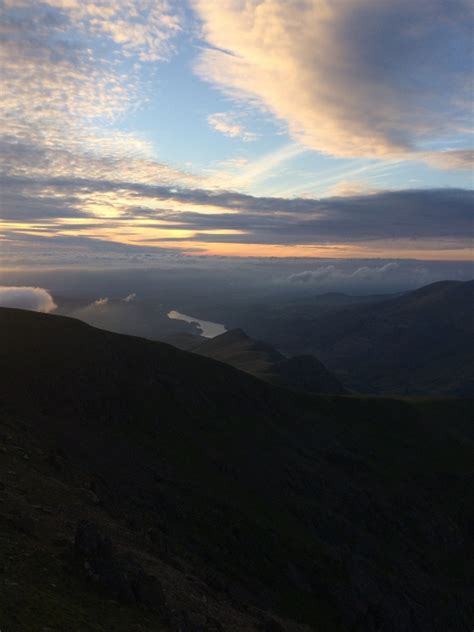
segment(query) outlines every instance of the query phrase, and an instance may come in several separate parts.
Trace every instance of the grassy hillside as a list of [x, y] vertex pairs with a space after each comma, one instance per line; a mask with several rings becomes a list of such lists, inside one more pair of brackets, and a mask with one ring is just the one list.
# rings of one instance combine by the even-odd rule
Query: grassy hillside
[[[214, 630], [302, 630], [296, 622], [324, 631], [465, 630], [472, 620], [472, 582], [466, 561], [473, 548], [468, 537], [474, 511], [472, 498], [473, 460], [472, 402], [466, 400], [406, 401], [386, 399], [304, 395], [275, 387], [226, 365], [158, 343], [98, 330], [73, 319], [0, 309], [0, 371], [2, 495], [0, 527], [4, 588], [0, 600], [2, 627], [8, 630], [59, 630]], [[126, 554], [159, 581], [164, 596], [151, 604], [119, 602], [102, 580], [92, 581], [74, 554], [74, 534], [81, 519], [108, 531], [120, 558]]]

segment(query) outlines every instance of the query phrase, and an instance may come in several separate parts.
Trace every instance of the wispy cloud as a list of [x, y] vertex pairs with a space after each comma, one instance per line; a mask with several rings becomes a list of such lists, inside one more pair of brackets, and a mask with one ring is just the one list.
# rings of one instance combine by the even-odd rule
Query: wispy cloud
[[[220, 174], [223, 182], [230, 188], [241, 190], [247, 190], [270, 177], [276, 177], [278, 174], [278, 169], [290, 161], [307, 151], [306, 147], [297, 143], [288, 143], [256, 159], [248, 161], [238, 169], [236, 173], [232, 174], [227, 172]], [[214, 178], [216, 182], [219, 182], [219, 172]]]
[[457, 150], [452, 149], [436, 152], [426, 152], [424, 159], [428, 162], [443, 168], [462, 169], [474, 169], [474, 149], [467, 149]]
[[210, 126], [217, 131], [227, 136], [234, 138], [240, 138], [245, 141], [251, 141], [256, 140], [258, 136], [256, 133], [249, 131], [241, 121], [241, 117], [237, 114], [233, 112], [216, 112], [208, 116], [207, 120]]

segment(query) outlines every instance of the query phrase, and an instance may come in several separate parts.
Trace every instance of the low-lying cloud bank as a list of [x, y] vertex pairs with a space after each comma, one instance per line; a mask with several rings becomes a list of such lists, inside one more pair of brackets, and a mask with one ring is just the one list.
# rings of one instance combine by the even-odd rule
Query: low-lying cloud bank
[[51, 295], [46, 289], [38, 287], [27, 287], [5, 286], [0, 286], [0, 307], [7, 307], [23, 309], [46, 313], [53, 311], [57, 307]]
[[334, 265], [330, 265], [318, 267], [313, 270], [308, 270], [291, 275], [287, 280], [291, 283], [314, 283], [342, 281], [350, 280], [357, 281], [376, 281], [391, 276], [399, 270], [400, 266], [397, 262], [390, 262], [380, 266], [362, 266], [352, 271], [344, 271]]
[[288, 292], [343, 292], [351, 294], [379, 293], [396, 292], [414, 289], [442, 280], [470, 280], [472, 276], [472, 268], [469, 263], [452, 262], [446, 263], [440, 262], [400, 260], [396, 261], [342, 261], [326, 261], [319, 264], [315, 261], [313, 266], [298, 270], [289, 275], [280, 277], [279, 282]]

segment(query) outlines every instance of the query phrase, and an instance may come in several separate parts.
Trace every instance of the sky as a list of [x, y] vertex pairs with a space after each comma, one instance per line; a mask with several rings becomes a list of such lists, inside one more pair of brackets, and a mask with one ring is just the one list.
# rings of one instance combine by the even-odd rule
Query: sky
[[472, 257], [473, 219], [473, 45], [474, 5], [468, 0], [212, 0], [173, 1], [155, 0], [4, 0], [0, 2], [1, 87], [0, 267], [36, 265], [55, 258], [77, 265], [98, 253], [118, 253], [131, 258], [145, 254], [187, 257], [214, 255], [237, 257], [303, 257], [469, 261]]

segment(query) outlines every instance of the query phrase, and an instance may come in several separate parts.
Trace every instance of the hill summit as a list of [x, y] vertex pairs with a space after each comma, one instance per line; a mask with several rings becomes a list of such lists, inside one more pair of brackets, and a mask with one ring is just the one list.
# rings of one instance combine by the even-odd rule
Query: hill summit
[[169, 342], [198, 354], [223, 362], [273, 384], [312, 393], [341, 394], [346, 391], [337, 378], [329, 372], [326, 368], [316, 357], [309, 355], [303, 355], [287, 358], [268, 343], [250, 338], [241, 328], [235, 328], [211, 339], [204, 340], [198, 337], [178, 337], [170, 338]]

